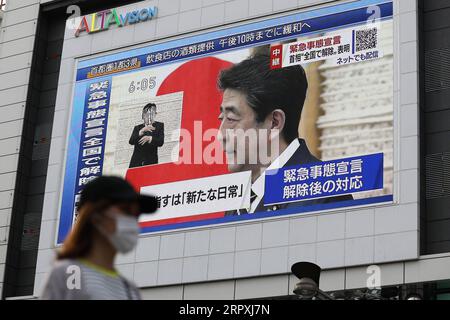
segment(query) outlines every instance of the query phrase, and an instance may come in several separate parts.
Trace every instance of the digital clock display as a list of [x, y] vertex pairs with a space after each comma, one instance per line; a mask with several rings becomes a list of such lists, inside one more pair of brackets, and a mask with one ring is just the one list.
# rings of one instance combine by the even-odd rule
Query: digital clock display
[[144, 91], [153, 89], [156, 85], [156, 77], [152, 77], [148, 78], [144, 78], [139, 81], [131, 81], [128, 89], [129, 93], [133, 93], [137, 91]]

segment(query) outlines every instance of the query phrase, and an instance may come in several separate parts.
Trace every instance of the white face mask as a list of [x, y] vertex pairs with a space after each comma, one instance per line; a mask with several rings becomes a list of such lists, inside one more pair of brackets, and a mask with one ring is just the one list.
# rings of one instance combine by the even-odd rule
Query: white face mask
[[116, 229], [114, 234], [108, 234], [102, 230], [100, 230], [109, 240], [118, 252], [122, 253], [126, 253], [131, 251], [136, 246], [138, 239], [140, 228], [137, 219], [134, 217], [118, 214], [113, 218], [116, 222]]

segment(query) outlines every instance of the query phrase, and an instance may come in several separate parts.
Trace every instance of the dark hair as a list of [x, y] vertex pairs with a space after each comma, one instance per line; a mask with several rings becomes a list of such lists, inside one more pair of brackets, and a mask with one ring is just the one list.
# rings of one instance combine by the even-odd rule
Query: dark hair
[[298, 137], [298, 127], [304, 102], [305, 101], [308, 84], [304, 69], [299, 65], [274, 70], [270, 69], [270, 56], [265, 54], [257, 54], [221, 72], [218, 81], [219, 90], [234, 89], [240, 91], [246, 95], [248, 104], [256, 113], [256, 119], [259, 123], [263, 121], [272, 110], [279, 109], [283, 110], [286, 116], [286, 122], [282, 133], [287, 142], [291, 142]]
[[148, 103], [148, 104], [144, 106], [142, 112], [143, 114], [152, 108], [155, 108], [156, 110], [156, 104], [152, 103]]
[[92, 248], [94, 235], [96, 231], [92, 219], [93, 215], [104, 210], [106, 208], [111, 205], [110, 203], [104, 201], [97, 203], [89, 202], [80, 207], [78, 211], [78, 215], [73, 227], [73, 228], [64, 241], [63, 245], [57, 253], [57, 260], [70, 259], [74, 259], [81, 258], [87, 255]]
[[57, 260], [70, 259], [76, 259], [85, 257], [91, 250], [94, 242], [94, 235], [99, 232], [94, 225], [93, 219], [94, 215], [100, 214], [113, 205], [117, 205], [122, 207], [131, 212], [133, 204], [133, 202], [125, 201], [121, 202], [104, 199], [96, 201], [88, 201], [82, 205], [80, 207], [77, 211], [78, 215], [72, 229], [65, 239], [62, 247], [57, 252]]

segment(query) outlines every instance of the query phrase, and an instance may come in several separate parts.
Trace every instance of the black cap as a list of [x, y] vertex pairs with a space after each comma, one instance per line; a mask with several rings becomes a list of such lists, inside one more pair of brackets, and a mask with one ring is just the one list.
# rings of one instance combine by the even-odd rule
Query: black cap
[[316, 282], [317, 286], [319, 286], [319, 282], [321, 270], [321, 268], [317, 265], [313, 263], [307, 262], [298, 262], [293, 265], [292, 264], [291, 270], [292, 272], [296, 277], [300, 279], [305, 278], [309, 278]]
[[96, 202], [100, 200], [108, 200], [114, 203], [127, 202], [138, 202], [140, 207], [140, 213], [154, 213], [157, 209], [157, 202], [156, 197], [138, 194], [129, 182], [122, 178], [113, 176], [102, 176], [94, 179], [87, 183], [81, 193], [80, 199], [78, 207], [79, 208], [87, 202]]

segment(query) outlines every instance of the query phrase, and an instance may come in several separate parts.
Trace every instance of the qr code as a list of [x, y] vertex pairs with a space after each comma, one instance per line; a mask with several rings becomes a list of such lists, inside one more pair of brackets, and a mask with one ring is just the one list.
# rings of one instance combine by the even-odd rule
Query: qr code
[[356, 37], [355, 41], [356, 49], [357, 52], [362, 51], [374, 49], [377, 47], [378, 41], [378, 30], [377, 28], [373, 28], [371, 29], [361, 30], [357, 30], [356, 33], [355, 37]]

